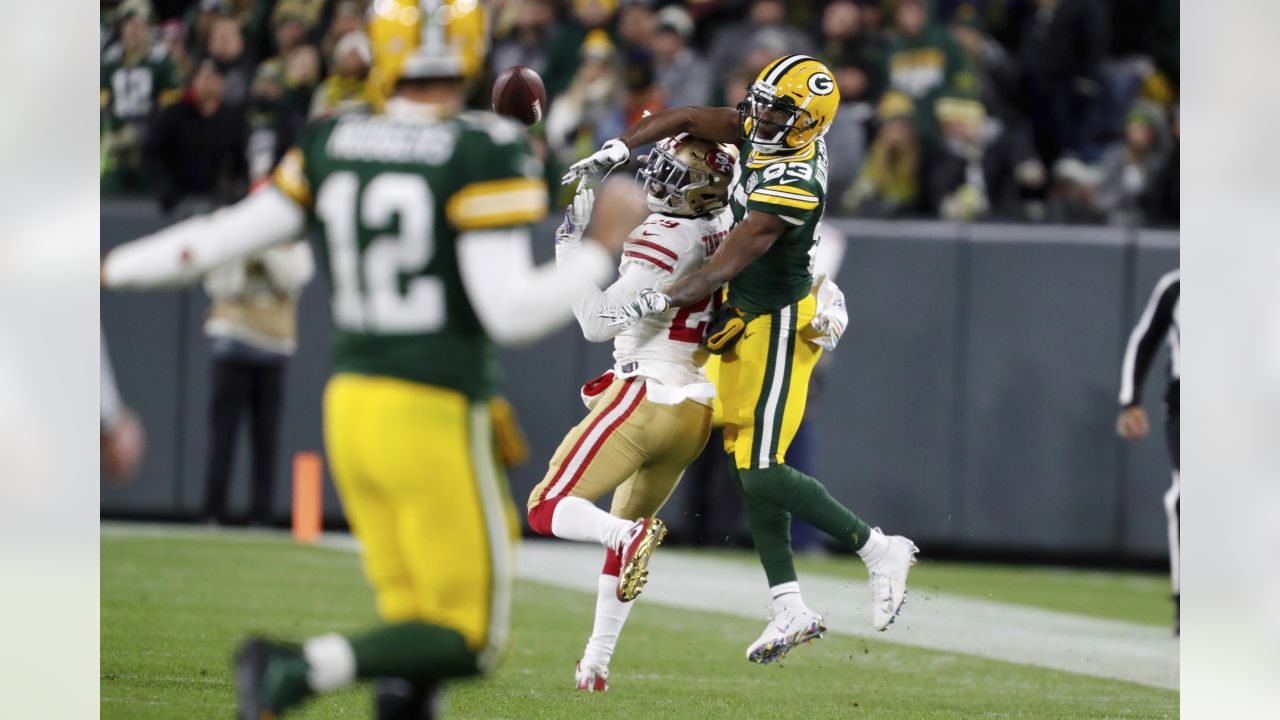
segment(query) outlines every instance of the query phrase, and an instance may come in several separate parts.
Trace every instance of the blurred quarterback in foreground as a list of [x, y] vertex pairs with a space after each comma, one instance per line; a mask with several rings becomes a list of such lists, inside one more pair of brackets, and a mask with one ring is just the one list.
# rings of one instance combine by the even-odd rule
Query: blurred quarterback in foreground
[[909, 538], [883, 535], [834, 499], [820, 482], [786, 464], [786, 453], [802, 419], [810, 376], [824, 347], [813, 340], [827, 329], [814, 324], [821, 298], [811, 293], [813, 281], [811, 258], [826, 200], [827, 156], [824, 136], [834, 119], [840, 93], [828, 68], [810, 56], [788, 55], [769, 64], [748, 88], [747, 99], [736, 108], [674, 108], [643, 119], [589, 157], [571, 167], [564, 181], [607, 170], [629, 159], [631, 149], [682, 132], [717, 142], [741, 144], [740, 173], [729, 197], [735, 227], [710, 262], [664, 289], [655, 285], [640, 291], [633, 299], [601, 314], [626, 328], [674, 308], [691, 307], [728, 282], [727, 300], [707, 331], [706, 347], [722, 356], [717, 391], [726, 412], [725, 443], [745, 498], [749, 528], [773, 595], [773, 616], [759, 638], [746, 649], [750, 661], [768, 664], [785, 656], [792, 648], [821, 636], [826, 628], [822, 617], [805, 605], [800, 594], [790, 541], [791, 514], [801, 517], [862, 557], [870, 575], [873, 627], [884, 631], [898, 614], [905, 599], [907, 575], [918, 551]]
[[591, 228], [600, 242], [586, 241], [560, 266], [533, 267], [527, 225], [544, 217], [548, 193], [522, 127], [487, 112], [462, 112], [461, 61], [455, 56], [423, 51], [407, 58], [384, 116], [350, 115], [310, 124], [273, 173], [273, 183], [230, 208], [185, 222], [113, 250], [104, 260], [104, 284], [111, 288], [146, 288], [194, 281], [213, 266], [301, 236], [310, 221], [316, 221], [332, 289], [333, 372], [324, 394], [326, 451], [347, 517], [364, 550], [363, 561], [385, 625], [361, 635], [324, 635], [295, 646], [252, 637], [236, 654], [239, 718], [257, 720], [276, 717], [311, 697], [360, 680], [378, 679], [376, 718], [431, 718], [441, 681], [487, 672], [505, 652], [510, 612], [512, 550], [519, 526], [495, 454], [487, 401], [497, 386], [497, 345], [537, 340], [570, 319], [569, 304], [613, 272], [613, 255], [643, 211], [635, 193], [604, 188], [598, 210], [608, 218]]

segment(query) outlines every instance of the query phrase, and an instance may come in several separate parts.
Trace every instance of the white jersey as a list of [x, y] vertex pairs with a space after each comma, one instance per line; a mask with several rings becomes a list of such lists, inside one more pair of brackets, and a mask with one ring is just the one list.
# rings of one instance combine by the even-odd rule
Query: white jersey
[[673, 308], [661, 315], [648, 317], [625, 331], [610, 325], [598, 313], [606, 307], [623, 305], [645, 288], [665, 290], [681, 278], [703, 266], [728, 236], [732, 221], [729, 211], [722, 210], [699, 218], [687, 218], [654, 213], [633, 230], [624, 246], [617, 280], [604, 291], [588, 292], [574, 304], [574, 312], [588, 340], [597, 342], [614, 339], [614, 372], [621, 377], [642, 376], [648, 379], [648, 396], [652, 401], [673, 404], [691, 398], [709, 405], [715, 389], [707, 382], [703, 367], [707, 354], [699, 345], [715, 308], [712, 296], [682, 308]]

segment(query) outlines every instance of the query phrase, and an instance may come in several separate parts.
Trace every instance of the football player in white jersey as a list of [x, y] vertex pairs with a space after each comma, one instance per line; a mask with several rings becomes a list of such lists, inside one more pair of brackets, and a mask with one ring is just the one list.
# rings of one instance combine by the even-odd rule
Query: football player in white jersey
[[[647, 560], [667, 532], [662, 521], [653, 517], [671, 494], [685, 468], [700, 454], [710, 433], [714, 390], [702, 368], [709, 353], [699, 346], [717, 300], [711, 295], [688, 307], [650, 318], [625, 331], [600, 317], [601, 309], [624, 302], [649, 285], [665, 286], [703, 265], [727, 236], [731, 224], [725, 209], [737, 159], [737, 149], [683, 135], [663, 140], [653, 149], [640, 173], [651, 215], [632, 231], [625, 244], [617, 279], [606, 289], [589, 288], [574, 301], [573, 310], [588, 341], [614, 341], [614, 367], [583, 386], [582, 396], [590, 412], [567, 435], [551, 460], [547, 474], [528, 499], [529, 523], [536, 532], [576, 541], [599, 542], [606, 547], [606, 558], [599, 582], [595, 625], [576, 673], [579, 690], [605, 691], [610, 659], [630, 605], [647, 580]], [[576, 254], [593, 199], [592, 189], [581, 188], [557, 233], [557, 261], [566, 264]], [[593, 503], [613, 491], [611, 514]]]

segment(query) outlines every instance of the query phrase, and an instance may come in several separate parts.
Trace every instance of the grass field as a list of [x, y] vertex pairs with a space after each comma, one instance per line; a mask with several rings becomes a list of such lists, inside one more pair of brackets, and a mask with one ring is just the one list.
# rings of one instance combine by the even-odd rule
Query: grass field
[[[662, 718], [708, 720], [724, 718], [1177, 718], [1177, 692], [979, 658], [834, 635], [794, 653], [783, 665], [758, 668], [742, 659], [743, 646], [759, 632], [759, 622], [641, 603], [634, 609], [612, 669], [611, 693], [584, 695], [572, 690], [572, 668], [590, 627], [593, 596], [523, 581], [516, 584], [512, 654], [494, 678], [455, 685], [447, 699], [448, 717], [481, 720], [540, 718]], [[353, 553], [296, 545], [282, 536], [231, 534], [134, 535], [108, 532], [102, 536], [101, 710], [105, 719], [231, 718], [234, 706], [229, 658], [240, 636], [255, 629], [293, 640], [328, 631], [356, 631], [375, 622], [372, 600]], [[1157, 576], [935, 564], [921, 566], [920, 580], [942, 590], [1053, 608], [1065, 605], [1080, 613], [1100, 610], [1096, 595], [1123, 597], [1099, 615], [1161, 625], [1167, 618]], [[371, 714], [368, 693], [355, 690], [314, 701], [298, 718], [366, 718]], [[832, 571], [831, 559], [804, 560], [804, 572]], [[750, 562], [749, 556], [730, 555], [734, 561]]]

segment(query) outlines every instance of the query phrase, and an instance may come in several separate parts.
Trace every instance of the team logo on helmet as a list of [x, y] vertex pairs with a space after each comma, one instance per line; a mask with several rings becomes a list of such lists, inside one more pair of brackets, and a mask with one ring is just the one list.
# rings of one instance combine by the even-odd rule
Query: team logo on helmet
[[828, 74], [820, 72], [812, 75], [809, 79], [807, 85], [810, 90], [814, 93], [821, 96], [829, 95], [835, 89], [835, 83], [832, 77]]
[[707, 155], [706, 162], [718, 173], [726, 175], [732, 175], [733, 159], [726, 153], [717, 149]]

